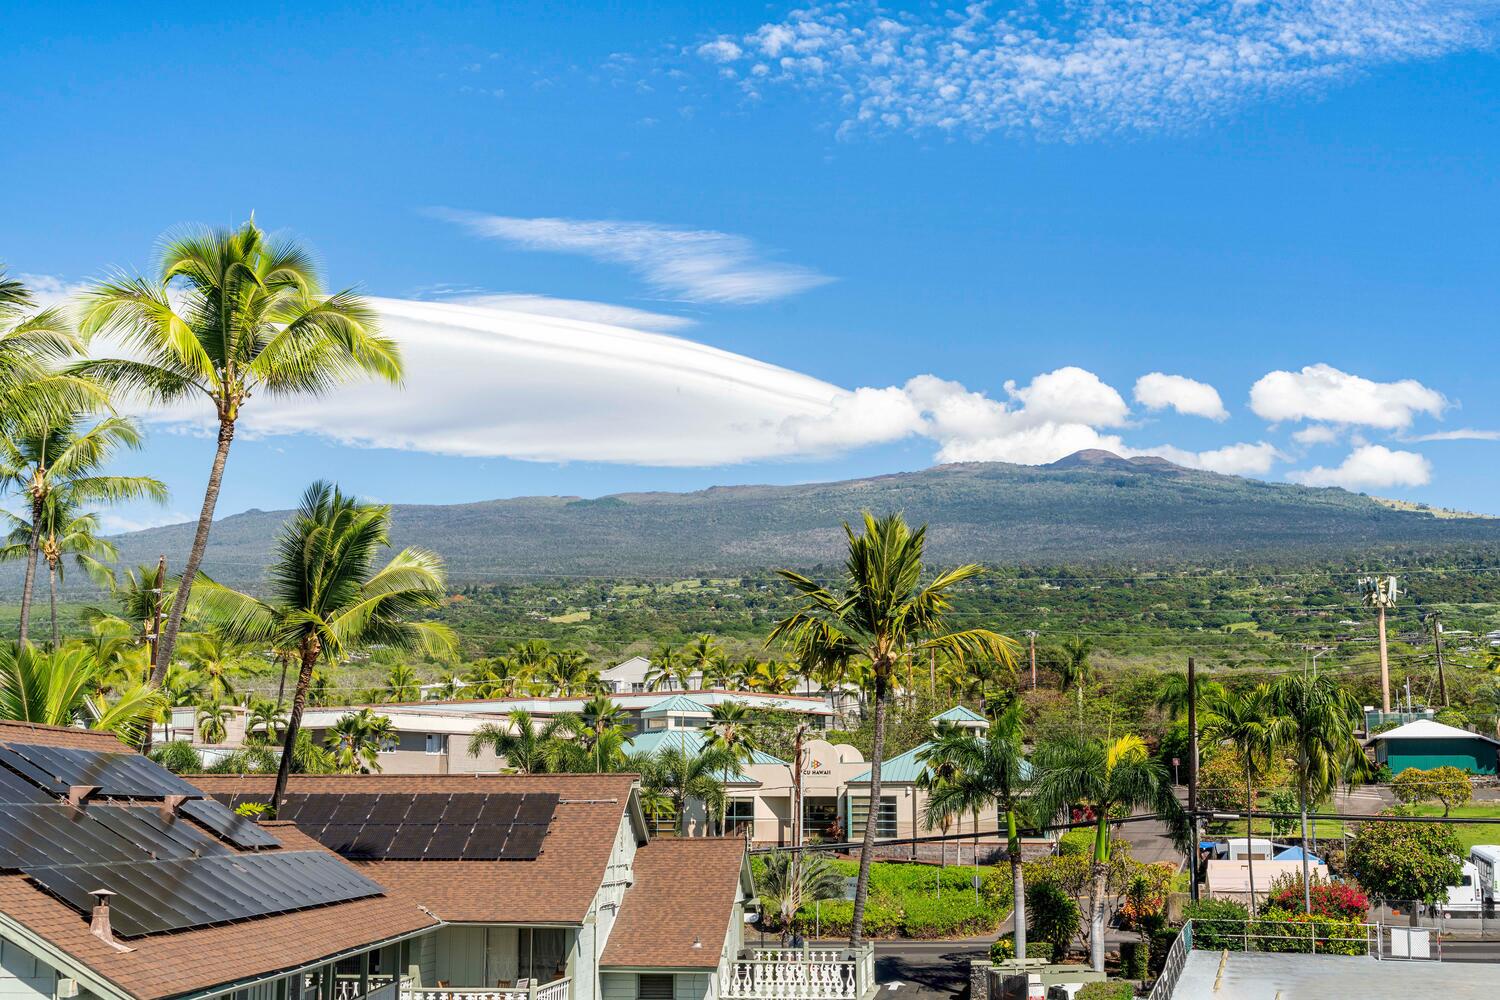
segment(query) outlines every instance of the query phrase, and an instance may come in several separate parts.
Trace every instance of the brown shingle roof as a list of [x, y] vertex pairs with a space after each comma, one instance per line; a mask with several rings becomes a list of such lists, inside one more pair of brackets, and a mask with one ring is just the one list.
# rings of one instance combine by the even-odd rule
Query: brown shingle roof
[[124, 752], [130, 750], [111, 732], [10, 721], [0, 721], [0, 743], [12, 742], [25, 744], [59, 746], [110, 752]]
[[[38, 888], [22, 874], [0, 874], [0, 911], [125, 992], [145, 1000], [170, 997], [292, 969], [438, 924], [410, 900], [398, 895], [381, 896], [217, 926], [130, 939], [131, 952], [117, 952], [90, 933], [89, 918]], [[270, 824], [285, 847], [296, 850], [324, 850], [287, 824]]]
[[740, 889], [747, 844], [741, 837], [718, 838], [667, 838], [651, 841], [636, 853], [634, 864], [635, 882], [628, 891], [619, 916], [611, 931], [600, 963], [603, 968], [711, 969], [717, 967]]
[[[637, 776], [627, 774], [566, 774], [558, 775], [292, 775], [288, 790], [301, 793], [384, 792], [448, 794], [460, 792], [556, 792], [560, 800], [536, 860], [461, 861], [352, 861], [348, 862], [387, 888], [429, 908], [443, 920], [461, 922], [582, 924], [599, 889]], [[188, 779], [209, 793], [269, 796], [275, 783], [271, 776], [204, 776], [192, 776]]]

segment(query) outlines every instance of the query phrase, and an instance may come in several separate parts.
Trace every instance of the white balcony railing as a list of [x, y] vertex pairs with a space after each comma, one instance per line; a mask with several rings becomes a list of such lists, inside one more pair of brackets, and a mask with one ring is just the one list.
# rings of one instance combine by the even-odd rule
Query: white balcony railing
[[754, 949], [748, 952], [748, 957], [735, 962], [723, 995], [727, 1000], [862, 1000], [874, 993], [873, 947], [866, 945], [857, 951], [834, 949]]
[[403, 981], [400, 1000], [571, 1000], [571, 978], [565, 977], [545, 984], [530, 984], [505, 987], [417, 987]]

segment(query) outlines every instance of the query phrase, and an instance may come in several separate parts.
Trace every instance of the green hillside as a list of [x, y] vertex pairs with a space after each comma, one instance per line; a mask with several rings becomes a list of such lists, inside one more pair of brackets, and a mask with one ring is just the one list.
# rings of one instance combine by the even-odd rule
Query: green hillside
[[[840, 521], [864, 510], [901, 510], [914, 521], [930, 523], [934, 561], [974, 560], [994, 563], [1167, 565], [1222, 560], [1281, 561], [1341, 557], [1365, 559], [1387, 550], [1428, 555], [1500, 543], [1500, 519], [1440, 517], [1431, 512], [1396, 508], [1373, 498], [1337, 489], [1315, 489], [1187, 470], [1158, 459], [1125, 460], [1105, 452], [1081, 452], [1043, 468], [995, 463], [953, 465], [860, 480], [789, 486], [733, 486], [688, 493], [623, 494], [594, 499], [532, 497], [453, 505], [401, 505], [394, 512], [395, 543], [428, 547], [445, 556], [455, 584], [537, 573], [618, 577], [661, 574], [712, 575], [779, 565], [807, 566], [840, 558]], [[225, 582], [244, 584], [258, 579], [284, 512], [254, 511], [227, 517], [215, 527], [206, 569]], [[154, 562], [163, 551], [173, 566], [180, 565], [192, 533], [185, 523], [118, 537], [122, 563]]]

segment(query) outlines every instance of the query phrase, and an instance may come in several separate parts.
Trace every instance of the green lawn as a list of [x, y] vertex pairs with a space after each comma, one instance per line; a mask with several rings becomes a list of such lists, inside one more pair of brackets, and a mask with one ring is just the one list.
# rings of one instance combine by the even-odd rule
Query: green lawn
[[[1463, 845], [1465, 855], [1475, 844], [1500, 844], [1500, 824], [1475, 824], [1459, 824], [1453, 828]], [[1452, 810], [1452, 817], [1500, 818], [1500, 804], [1484, 803], [1458, 807]], [[1418, 815], [1431, 816], [1442, 816], [1442, 807], [1436, 804], [1415, 806], [1414, 810]]]

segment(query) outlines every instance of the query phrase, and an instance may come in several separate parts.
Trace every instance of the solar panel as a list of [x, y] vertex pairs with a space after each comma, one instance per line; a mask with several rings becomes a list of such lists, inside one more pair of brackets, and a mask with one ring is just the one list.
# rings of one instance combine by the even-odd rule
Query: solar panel
[[401, 827], [394, 824], [381, 824], [367, 823], [359, 831], [350, 848], [346, 853], [351, 857], [373, 859], [381, 859], [387, 857], [391, 844]]
[[91, 913], [93, 902], [90, 890], [105, 888], [118, 894], [111, 900], [112, 926], [116, 933], [125, 938], [270, 915], [380, 895], [381, 887], [329, 856], [318, 852], [288, 852], [115, 863], [35, 866], [24, 872], [50, 892], [84, 914]]
[[345, 794], [342, 798], [329, 821], [333, 823], [352, 824], [362, 824], [367, 821], [371, 809], [374, 805], [379, 796], [370, 794]]
[[408, 794], [384, 793], [376, 796], [376, 800], [367, 817], [367, 823], [396, 824], [406, 819], [408, 812], [416, 799], [416, 795]]
[[0, 803], [23, 802], [54, 802], [53, 796], [31, 782], [24, 779], [14, 772], [5, 767], [0, 767]]
[[200, 791], [147, 758], [134, 753], [93, 751], [74, 748], [11, 743], [5, 748], [24, 758], [54, 781], [53, 787], [64, 793], [70, 785], [98, 786], [102, 797], [161, 798], [170, 795], [202, 796]]
[[444, 824], [434, 828], [435, 832], [422, 858], [426, 860], [456, 860], [464, 857], [465, 846], [471, 835], [471, 826], [467, 824]]
[[517, 794], [492, 794], [487, 796], [481, 808], [478, 822], [483, 825], [496, 826], [508, 826], [513, 823], [524, 796]]
[[181, 812], [203, 825], [230, 843], [240, 848], [249, 849], [281, 846], [279, 841], [248, 818], [238, 815], [223, 804], [213, 799], [194, 799], [183, 803]]
[[389, 859], [406, 859], [419, 860], [424, 857], [428, 845], [438, 828], [427, 824], [404, 824], [397, 830], [385, 855]]
[[7, 767], [43, 789], [58, 795], [65, 795], [68, 790], [68, 785], [46, 770], [37, 766], [25, 757], [9, 746], [2, 746], [0, 750], [0, 763], [4, 763]]
[[11, 804], [5, 808], [6, 823], [0, 825], [0, 867], [14, 870], [34, 865], [76, 864], [149, 859], [147, 851], [108, 829], [80, 810], [63, 803]]
[[546, 828], [534, 825], [517, 825], [512, 828], [498, 857], [507, 860], [534, 860], [540, 852], [543, 840], [546, 834]]
[[488, 796], [484, 794], [468, 793], [459, 793], [452, 796], [441, 811], [442, 823], [472, 824], [478, 821], [481, 811]]
[[559, 798], [557, 794], [543, 793], [529, 793], [524, 796], [515, 820], [516, 824], [549, 826]]
[[155, 858], [183, 858], [203, 855], [228, 853], [228, 849], [199, 831], [185, 820], [165, 820], [154, 806], [136, 807], [121, 805], [93, 804], [86, 807], [86, 815], [129, 842], [142, 848]]

